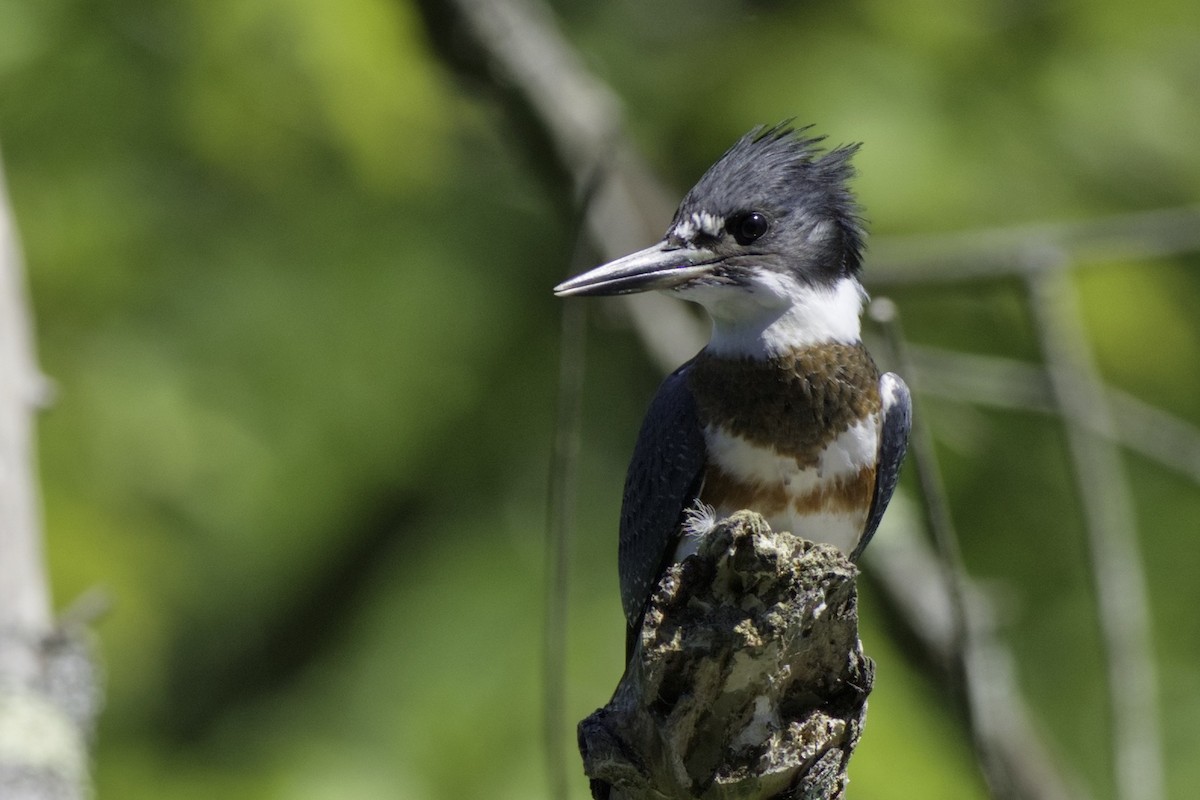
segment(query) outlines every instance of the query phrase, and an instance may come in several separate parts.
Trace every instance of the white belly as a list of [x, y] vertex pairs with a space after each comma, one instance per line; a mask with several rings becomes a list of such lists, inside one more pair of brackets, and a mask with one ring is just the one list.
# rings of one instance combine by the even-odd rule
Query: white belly
[[[858, 478], [866, 468], [873, 470], [878, 453], [879, 419], [869, 417], [845, 431], [830, 443], [812, 466], [801, 466], [796, 458], [778, 454], [718, 427], [711, 427], [704, 432], [710, 456], [728, 476], [751, 490], [757, 501], [744, 501], [741, 497], [713, 504], [716, 518], [722, 518], [746, 506], [763, 515], [774, 529], [791, 532], [808, 540], [835, 545], [847, 554], [853, 551], [864, 530], [869, 510], [869, 501], [848, 508], [836, 503], [812, 503], [812, 499], [840, 484]], [[696, 550], [699, 529], [682, 538], [676, 556], [679, 560]]]

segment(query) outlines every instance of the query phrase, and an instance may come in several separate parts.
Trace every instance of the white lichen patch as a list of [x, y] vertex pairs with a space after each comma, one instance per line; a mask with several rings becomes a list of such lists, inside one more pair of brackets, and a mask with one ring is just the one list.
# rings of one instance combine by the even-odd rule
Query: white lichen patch
[[735, 750], [747, 747], [759, 746], [771, 736], [779, 727], [779, 721], [776, 711], [776, 705], [771, 699], [764, 695], [759, 695], [754, 700], [754, 707], [750, 720], [734, 740], [732, 746]]

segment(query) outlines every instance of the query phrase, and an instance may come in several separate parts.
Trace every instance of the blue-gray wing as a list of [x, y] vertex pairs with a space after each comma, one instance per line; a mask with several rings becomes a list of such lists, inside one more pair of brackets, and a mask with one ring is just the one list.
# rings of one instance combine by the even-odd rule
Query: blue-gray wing
[[853, 561], [859, 557], [875, 533], [894, 492], [906, 451], [911, 422], [911, 396], [908, 388], [902, 379], [893, 373], [885, 373], [880, 377], [881, 413], [882, 422], [875, 485], [869, 514], [864, 532], [851, 556]]
[[643, 421], [626, 478], [620, 523], [619, 554], [619, 578], [623, 609], [632, 634], [639, 627], [644, 605], [674, 553], [684, 510], [690, 506], [699, 493], [705, 459], [705, 444], [693, 397], [687, 382], [688, 362], [666, 378], [658, 390]]

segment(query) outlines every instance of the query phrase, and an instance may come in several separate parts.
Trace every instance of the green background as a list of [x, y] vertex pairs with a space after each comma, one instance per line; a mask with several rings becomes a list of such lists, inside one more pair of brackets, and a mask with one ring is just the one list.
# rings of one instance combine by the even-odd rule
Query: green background
[[[39, 423], [48, 553], [57, 606], [100, 586], [114, 601], [98, 628], [109, 692], [94, 755], [99, 798], [526, 798], [547, 796], [539, 727], [545, 515], [561, 306], [548, 290], [567, 272], [575, 237], [566, 192], [494, 94], [439, 62], [415, 7], [395, 0], [0, 0], [0, 142], [27, 261], [42, 367], [57, 384], [57, 402]], [[755, 124], [796, 116], [838, 142], [863, 141], [856, 186], [875, 236], [1062, 221], [1197, 202], [1200, 191], [1200, 16], [1194, 0], [1067, 2], [587, 2], [560, 0], [554, 8], [587, 65], [621, 95], [631, 136], [678, 195], [739, 135]], [[926, 397], [969, 570], [1000, 600], [1004, 637], [1017, 656], [1018, 678], [1058, 756], [1098, 798], [1112, 797], [1102, 663], [1083, 540], [1060, 426], [1048, 418]], [[605, 701], [620, 672], [622, 629], [615, 578], [615, 523], [625, 460], [658, 374], [631, 333], [601, 312], [589, 337], [578, 537], [572, 549], [568, 714], [577, 720]], [[1103, 376], [1131, 394], [1200, 426], [1200, 262], [1195, 255], [1090, 267], [1076, 281]], [[1188, 479], [1139, 457], [1127, 456], [1151, 592], [1169, 787], [1181, 799], [1200, 781], [1199, 491]], [[929, 672], [891, 635], [871, 593], [864, 598], [864, 640], [879, 669], [866, 735], [852, 768], [851, 798], [967, 798], [984, 796], [960, 722]], [[1036, 361], [1040, 349], [1018, 286], [1001, 281], [893, 291], [914, 342]]]

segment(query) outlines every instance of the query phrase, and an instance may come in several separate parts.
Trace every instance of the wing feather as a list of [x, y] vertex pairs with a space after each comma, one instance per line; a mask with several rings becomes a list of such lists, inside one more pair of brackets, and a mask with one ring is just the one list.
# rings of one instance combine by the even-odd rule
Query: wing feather
[[875, 533], [894, 492], [906, 451], [911, 422], [911, 397], [908, 387], [900, 377], [893, 373], [885, 373], [880, 377], [881, 412], [882, 420], [875, 486], [867, 522], [864, 532], [851, 556], [851, 560], [857, 560]]
[[688, 386], [687, 373], [691, 366], [690, 360], [666, 378], [653, 399], [642, 425], [627, 474], [620, 523], [619, 554], [619, 575], [623, 609], [632, 634], [639, 627], [644, 607], [674, 552], [684, 512], [699, 494], [705, 460], [705, 443], [693, 396]]

